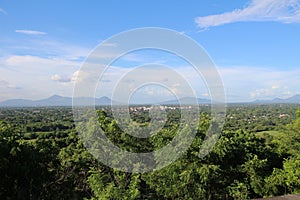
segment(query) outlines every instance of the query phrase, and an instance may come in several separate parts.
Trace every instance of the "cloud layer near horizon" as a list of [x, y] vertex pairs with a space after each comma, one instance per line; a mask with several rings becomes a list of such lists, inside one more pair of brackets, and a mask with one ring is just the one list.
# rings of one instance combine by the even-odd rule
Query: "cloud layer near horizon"
[[[0, 59], [0, 74], [1, 72], [0, 87], [2, 92], [0, 95], [0, 101], [13, 98], [21, 98], [38, 99], [50, 96], [52, 94], [56, 94], [64, 96], [72, 96], [73, 87], [76, 80], [79, 81], [78, 72], [81, 63], [78, 61], [67, 61], [60, 59], [46, 58], [42, 58], [34, 56], [14, 56], [16, 55]], [[224, 83], [224, 87], [226, 91], [228, 101], [246, 101], [258, 99], [269, 99], [277, 97], [285, 98], [291, 96], [300, 92], [299, 88], [300, 82], [300, 69], [283, 70], [267, 69], [262, 67], [238, 66], [227, 66], [225, 67], [218, 67], [219, 71]], [[111, 66], [109, 70], [104, 75], [99, 83], [102, 87], [98, 94], [100, 96], [111, 96], [112, 89], [123, 74], [129, 71], [129, 68], [125, 68], [120, 66]], [[208, 92], [203, 83], [203, 79], [193, 71], [189, 70], [189, 67], [181, 66], [174, 69], [191, 83], [192, 87], [196, 90], [199, 97], [207, 96]], [[151, 99], [151, 94], [156, 94], [153, 89], [145, 88], [145, 92]]]

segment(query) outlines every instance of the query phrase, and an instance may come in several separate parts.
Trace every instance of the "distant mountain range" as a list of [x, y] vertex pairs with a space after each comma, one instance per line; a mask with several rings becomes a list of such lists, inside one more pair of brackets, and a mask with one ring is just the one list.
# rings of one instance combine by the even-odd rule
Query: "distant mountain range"
[[[14, 99], [13, 99], [0, 102], [0, 107], [38, 107], [59, 106], [72, 106], [72, 101], [74, 100], [70, 97], [63, 97], [58, 95], [54, 95], [50, 97], [45, 99], [37, 100]], [[95, 101], [95, 105], [110, 105], [112, 100], [111, 99], [107, 97], [95, 98], [96, 99], [85, 97], [78, 97], [80, 98], [76, 98], [76, 102], [80, 102], [80, 105], [84, 106], [85, 105], [89, 105], [89, 103]]]
[[285, 104], [292, 103], [290, 104], [299, 103], [300, 105], [300, 94], [297, 94], [293, 96], [285, 99], [279, 98], [275, 98], [271, 100], [257, 100], [251, 103], [258, 104], [281, 104], [279, 103]]
[[[50, 97], [45, 99], [38, 100], [16, 99], [7, 100], [2, 102], [0, 102], [0, 107], [39, 107], [60, 106], [72, 106], [73, 101], [72, 97], [65, 97], [57, 95], [54, 95]], [[95, 105], [104, 106], [111, 105], [112, 101], [111, 99], [107, 97], [96, 98], [82, 97], [78, 97], [80, 98], [75, 98], [75, 102], [78, 104], [79, 102], [81, 107], [82, 106], [90, 105], [90, 103], [95, 101]], [[191, 97], [186, 97], [181, 99], [180, 98], [180, 102], [185, 105], [194, 103], [194, 99]], [[165, 105], [176, 105], [180, 104], [178, 100], [170, 100], [168, 101], [161, 102], [158, 104]], [[198, 98], [197, 101], [200, 104], [210, 104], [210, 100], [206, 99], [202, 99]], [[122, 105], [123, 104], [118, 102], [114, 101], [113, 102], [118, 105]], [[148, 104], [152, 104], [150, 103], [137, 103], [137, 105]]]
[[[70, 97], [65, 97], [57, 95], [54, 95], [50, 97], [45, 99], [37, 100], [15, 99], [8, 100], [1, 102], [0, 103], [0, 107], [38, 107], [61, 106], [72, 106], [72, 101], [75, 100]], [[276, 104], [283, 103], [281, 104], [288, 103], [299, 103], [300, 105], [300, 94], [298, 94], [291, 97], [285, 99], [277, 98], [270, 100], [258, 100], [248, 103], [255, 104]], [[80, 98], [75, 98], [76, 102], [80, 102], [80, 105], [84, 106], [86, 105], [90, 105], [90, 101], [91, 102], [95, 101], [95, 105], [100, 105], [104, 106], [111, 105], [112, 101], [111, 99], [107, 97], [95, 98], [95, 99], [87, 97], [78, 97]], [[186, 97], [179, 100], [182, 104], [193, 104], [195, 100], [191, 97]], [[178, 105], [179, 101], [177, 100], [168, 100], [170, 101], [165, 101], [158, 104], [165, 105]], [[198, 104], [209, 104], [212, 102], [208, 99], [204, 99], [198, 98], [197, 100]]]

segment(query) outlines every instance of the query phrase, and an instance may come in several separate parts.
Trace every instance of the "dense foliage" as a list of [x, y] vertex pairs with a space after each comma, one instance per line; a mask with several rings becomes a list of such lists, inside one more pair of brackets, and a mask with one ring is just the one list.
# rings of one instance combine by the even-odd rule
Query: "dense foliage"
[[[32, 108], [0, 109], [0, 199], [246, 199], [294, 193], [300, 193], [300, 110], [298, 105], [229, 105], [226, 120], [221, 136], [212, 152], [204, 158], [199, 158], [198, 153], [210, 122], [209, 106], [201, 107], [200, 121], [197, 121], [196, 137], [188, 150], [177, 160], [170, 165], [162, 169], [144, 174], [121, 172], [103, 165], [88, 152], [77, 135], [72, 116], [72, 109], [64, 107], [56, 108]], [[107, 108], [98, 108], [97, 114], [99, 123], [109, 139], [121, 148], [135, 152], [148, 152], [160, 148], [172, 140], [176, 133], [180, 116], [180, 110], [176, 108], [168, 110], [166, 123], [163, 129], [148, 139], [141, 139], [130, 136], [120, 129]], [[134, 126], [147, 126], [150, 120], [149, 112], [141, 109], [132, 109], [131, 116], [134, 122]], [[182, 131], [190, 131], [191, 127], [186, 127]]]

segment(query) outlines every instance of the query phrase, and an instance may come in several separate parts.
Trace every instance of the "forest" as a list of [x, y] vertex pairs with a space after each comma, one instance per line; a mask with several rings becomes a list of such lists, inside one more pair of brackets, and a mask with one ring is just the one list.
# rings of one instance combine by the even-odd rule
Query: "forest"
[[[105, 165], [92, 156], [79, 137], [75, 126], [71, 107], [1, 108], [0, 109], [0, 199], [129, 199], [209, 199], [250, 199], [270, 197], [279, 195], [300, 193], [300, 104], [268, 104], [264, 105], [238, 104], [232, 104], [227, 106], [226, 120], [219, 139], [213, 149], [207, 156], [200, 158], [198, 153], [205, 136], [211, 120], [209, 106], [200, 106], [201, 113], [196, 127], [196, 136], [187, 151], [178, 159], [162, 169], [145, 173], [132, 173], [119, 171]], [[148, 152], [158, 149], [167, 144], [175, 137], [181, 110], [177, 108], [167, 110], [167, 120], [163, 128], [156, 134], [146, 139], [135, 138], [126, 134], [118, 125], [111, 113], [109, 107], [96, 107], [97, 121], [109, 139], [116, 145], [123, 149], [134, 152]], [[135, 126], [147, 126], [151, 118], [146, 110], [132, 108], [130, 115], [135, 122]], [[190, 131], [188, 127], [182, 131]]]

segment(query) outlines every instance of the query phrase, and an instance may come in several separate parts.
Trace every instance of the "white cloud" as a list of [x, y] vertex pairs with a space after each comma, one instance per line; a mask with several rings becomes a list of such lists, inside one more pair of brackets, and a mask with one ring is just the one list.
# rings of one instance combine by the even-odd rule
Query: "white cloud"
[[0, 53], [3, 56], [10, 56], [21, 53], [22, 51], [22, 55], [31, 55], [41, 57], [48, 57], [67, 60], [72, 61], [83, 61], [90, 53], [93, 46], [74, 45], [74, 44], [60, 42], [46, 37], [25, 37], [27, 38], [20, 37], [22, 38], [0, 40]]
[[[79, 62], [69, 61], [57, 58], [43, 58], [35, 56], [18, 56], [14, 55], [4, 58], [0, 58], [0, 71], [1, 77], [5, 77], [5, 81], [11, 84], [6, 84], [6, 90], [1, 89], [0, 101], [10, 98], [20, 98], [37, 99], [49, 97], [49, 94], [56, 94], [64, 96], [72, 96], [73, 84], [72, 82], [66, 82], [71, 76], [73, 72], [79, 69], [80, 64]], [[19, 89], [17, 91], [11, 86], [15, 86]], [[4, 82], [1, 84], [4, 85]]]
[[7, 100], [5, 99], [15, 98], [15, 94], [20, 93], [21, 93], [22, 88], [16, 85], [12, 82], [2, 79], [0, 79], [0, 91], [1, 89], [0, 96], [0, 101]]
[[72, 74], [70, 79], [72, 82], [83, 83], [83, 82], [86, 83], [86, 84], [91, 82], [94, 83], [96, 78], [98, 78], [97, 73], [98, 75], [97, 71], [92, 71], [94, 72], [90, 71], [90, 72], [82, 70], [78, 70], [76, 71]]
[[[229, 67], [219, 67], [219, 72], [224, 84], [224, 88], [226, 91], [227, 98], [229, 102], [244, 101], [249, 101], [257, 99], [269, 99], [279, 97], [284, 98], [300, 93], [299, 84], [300, 86], [300, 70], [296, 69], [292, 70], [281, 70], [268, 67], [231, 66]], [[203, 78], [193, 70], [187, 66], [175, 67], [174, 70], [190, 84], [199, 98], [210, 98], [210, 91], [206, 88], [205, 83]], [[111, 96], [113, 89], [124, 76], [122, 76], [130, 71], [131, 69], [113, 66], [107, 71], [101, 79], [110, 80], [101, 84], [97, 91], [100, 97], [104, 94], [107, 96]], [[181, 84], [175, 82], [169, 87], [170, 91], [162, 90], [157, 87], [146, 87], [135, 97], [147, 99], [146, 97], [142, 97], [142, 94], [153, 96], [166, 97], [167, 101], [172, 92], [178, 94], [179, 91], [186, 91], [178, 88]], [[149, 77], [152, 73], [150, 69], [140, 73], [134, 80], [139, 81], [144, 79], [143, 74], [147, 75], [147, 78], [156, 80], [160, 77], [159, 81], [163, 86], [166, 82], [174, 81], [174, 77], [168, 75], [168, 72], [163, 70], [155, 74], [155, 77]], [[186, 93], [182, 93], [181, 96], [190, 96]], [[134, 83], [132, 78], [130, 82], [127, 83]], [[163, 76], [169, 77], [167, 79]]]
[[72, 75], [71, 80], [75, 82], [75, 81], [79, 79], [79, 75], [80, 71], [79, 70], [75, 71]]
[[16, 33], [20, 33], [28, 35], [45, 35], [48, 33], [34, 30], [15, 30]]
[[55, 71], [55, 70], [59, 71], [63, 67], [78, 67], [80, 63], [72, 61], [70, 61], [58, 58], [44, 58], [36, 56], [26, 55], [22, 56], [16, 55], [11, 55], [4, 60], [4, 63], [6, 66], [15, 67], [20, 70], [25, 68], [25, 70], [31, 70], [46, 71], [47, 69], [51, 71]]
[[[91, 50], [89, 47], [63, 43], [53, 40], [46, 39], [38, 37], [30, 37], [30, 38], [14, 40], [5, 40], [5, 42], [1, 41], [1, 53], [4, 52], [0, 58], [0, 70], [1, 78], [4, 77], [8, 83], [14, 83], [9, 86], [20, 86], [17, 92], [13, 87], [4, 87], [4, 82], [0, 83], [3, 87], [1, 87], [0, 101], [13, 98], [39, 99], [48, 97], [52, 94], [56, 94], [64, 96], [72, 96], [74, 83], [79, 72], [77, 72], [82, 64], [83, 59], [87, 56]], [[89, 77], [83, 77], [83, 73], [80, 78], [89, 79]], [[109, 78], [106, 78], [105, 83], [109, 83]], [[117, 46], [112, 43], [107, 46]], [[18, 55], [18, 52], [22, 52], [23, 55]]]
[[288, 97], [292, 94], [288, 87], [286, 86], [277, 86], [279, 87], [275, 87], [265, 88], [257, 89], [254, 91], [250, 92], [250, 95], [252, 99], [272, 99], [278, 97], [284, 98]]
[[292, 95], [300, 93], [300, 87], [299, 89], [300, 81], [300, 69], [285, 70], [273, 69], [260, 67], [249, 67], [241, 66], [239, 67], [223, 67], [219, 70], [223, 80], [224, 85], [229, 101], [246, 101], [258, 99], [270, 99], [278, 97], [283, 98], [289, 97]]
[[285, 23], [293, 23], [300, 22], [300, 4], [299, 0], [252, 0], [250, 4], [246, 7], [242, 9], [237, 9], [230, 12], [226, 12], [221, 14], [211, 15], [202, 17], [198, 17], [194, 20], [198, 26], [202, 28], [207, 28], [236, 22], [257, 21], [273, 21]]
[[66, 83], [71, 81], [71, 78], [65, 77], [67, 76], [63, 76], [56, 74], [55, 74], [51, 76], [51, 80], [59, 82]]

